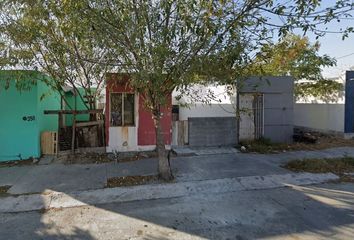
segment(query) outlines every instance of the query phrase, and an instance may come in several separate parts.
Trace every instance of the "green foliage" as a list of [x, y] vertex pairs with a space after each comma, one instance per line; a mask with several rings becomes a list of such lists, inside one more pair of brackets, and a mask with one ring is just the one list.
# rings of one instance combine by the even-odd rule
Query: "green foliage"
[[295, 35], [287, 35], [283, 40], [277, 43], [272, 43], [264, 45], [263, 46], [253, 62], [252, 68], [253, 71], [262, 75], [278, 75], [283, 76], [288, 75], [292, 76], [297, 80], [303, 79], [310, 80], [318, 80], [322, 79], [321, 68], [324, 67], [334, 66], [336, 63], [335, 59], [331, 58], [327, 55], [320, 56], [318, 53], [320, 46], [318, 42], [311, 44], [307, 37], [302, 37]]
[[[235, 79], [242, 79], [255, 73], [284, 74], [292, 74], [296, 79], [307, 78], [314, 81], [320, 79], [319, 70], [321, 66], [333, 65], [335, 61], [327, 56], [317, 56], [318, 44], [310, 45], [306, 39], [295, 37], [285, 37], [284, 41], [278, 44], [267, 44], [277, 33], [281, 38], [297, 28], [322, 36], [326, 31], [319, 27], [328, 22], [350, 16], [354, 3], [349, 0], [339, 0], [323, 10], [320, 0], [279, 2], [268, 0], [235, 1], [231, 0], [186, 0], [176, 1], [166, 0], [154, 1], [150, 0], [104, 1], [78, 0], [4, 0], [0, 3], [1, 17], [0, 22], [1, 38], [6, 43], [7, 59], [4, 64], [35, 68], [48, 74], [56, 80], [54, 88], [59, 89], [65, 84], [80, 86], [89, 91], [92, 85], [98, 89], [103, 85], [105, 72], [114, 71], [132, 74], [130, 85], [146, 97], [149, 109], [158, 115], [160, 106], [166, 104], [168, 96], [175, 88], [187, 93], [190, 85], [195, 83], [204, 84], [211, 82], [226, 83], [234, 83]], [[253, 59], [252, 54], [259, 52], [251, 68], [247, 67]], [[346, 37], [354, 28], [349, 28], [340, 32]], [[281, 24], [273, 19], [279, 17], [283, 18]]]
[[[339, 82], [324, 79], [322, 75], [322, 68], [336, 65], [336, 60], [326, 55], [319, 55], [320, 44], [317, 42], [313, 44], [310, 43], [307, 37], [303, 37], [295, 35], [287, 35], [283, 40], [277, 43], [272, 43], [264, 45], [263, 46], [250, 66], [250, 72], [259, 75], [290, 76], [294, 77], [295, 81], [295, 94], [297, 98], [306, 98], [311, 96], [324, 101], [333, 101], [339, 97], [343, 86]], [[307, 82], [299, 82], [299, 80], [304, 80]]]
[[295, 88], [295, 94], [298, 99], [305, 99], [309, 97], [313, 97], [316, 99], [326, 102], [334, 102], [338, 100], [338, 98], [342, 97], [343, 91], [343, 84], [340, 83], [332, 80], [327, 80], [323, 79], [318, 81], [312, 82], [304, 82], [296, 83]]
[[7, 90], [10, 86], [10, 84], [14, 84], [15, 87], [20, 91], [29, 91], [33, 86], [37, 84], [37, 80], [44, 81], [49, 80], [43, 75], [36, 71], [32, 71], [12, 70], [10, 71], [0, 70], [0, 91], [3, 89]]
[[185, 89], [192, 84], [213, 81], [223, 78], [231, 78], [227, 73], [235, 59], [239, 57], [241, 50], [240, 46], [245, 45], [240, 40], [240, 36], [236, 30], [240, 28], [240, 24], [236, 19], [245, 18], [249, 13], [242, 15], [234, 15], [232, 11], [234, 6], [230, 1], [186, 1], [126, 1], [122, 2], [114, 1], [109, 3], [105, 2], [88, 5], [93, 16], [92, 23], [95, 29], [101, 33], [96, 36], [102, 36], [104, 44], [110, 48], [118, 58], [116, 65], [119, 72], [134, 72], [130, 84], [146, 97], [148, 108], [156, 112], [160, 105], [164, 105], [167, 101], [166, 97], [176, 88]]
[[[45, 82], [55, 90], [61, 92], [63, 86], [69, 85], [74, 88], [82, 87], [87, 95], [99, 98], [105, 79], [105, 73], [111, 69], [110, 65], [105, 65], [101, 63], [106, 61], [108, 53], [107, 49], [101, 47], [99, 42], [93, 36], [92, 28], [87, 19], [82, 17], [82, 13], [78, 11], [82, 6], [79, 1], [54, 1], [11, 0], [3, 2], [0, 6], [2, 11], [1, 20], [1, 25], [2, 37], [7, 44], [4, 47], [3, 53], [6, 49], [7, 60], [6, 65], [24, 69], [35, 69], [47, 74], [56, 81]], [[91, 91], [94, 86], [99, 91]], [[91, 105], [87, 108], [93, 108], [96, 106]]]

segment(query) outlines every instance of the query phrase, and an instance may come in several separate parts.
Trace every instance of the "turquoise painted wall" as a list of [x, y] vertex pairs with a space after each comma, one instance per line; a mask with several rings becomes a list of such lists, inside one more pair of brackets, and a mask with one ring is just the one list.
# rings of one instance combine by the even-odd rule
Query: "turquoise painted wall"
[[[31, 157], [40, 157], [40, 135], [41, 131], [49, 130], [56, 130], [58, 123], [57, 116], [51, 116], [42, 114], [44, 109], [60, 109], [60, 102], [57, 94], [53, 93], [44, 97], [42, 101], [40, 99], [43, 94], [50, 92], [50, 89], [44, 84], [39, 81], [44, 75], [40, 73], [31, 71], [22, 71], [22, 80], [29, 80], [36, 84], [26, 87], [26, 90], [20, 91], [15, 87], [18, 85], [17, 71], [0, 71], [0, 108], [2, 111], [0, 117], [0, 161], [27, 159]], [[9, 89], [3, 89], [5, 81]]]
[[[79, 95], [75, 96], [74, 96], [72, 92], [67, 92], [65, 95], [65, 97], [68, 103], [72, 108], [73, 109], [75, 109], [75, 99], [76, 97], [76, 102], [77, 110], [87, 110], [87, 108], [85, 104]], [[89, 114], [80, 114], [76, 116], [76, 120], [79, 121], [89, 121]], [[67, 114], [65, 117], [65, 122], [66, 126], [72, 126], [73, 118], [74, 117], [70, 114]], [[85, 96], [85, 90], [82, 88], [78, 88], [78, 90], [83, 98], [84, 94]], [[66, 105], [65, 108], [66, 110], [70, 110], [69, 106]]]
[[49, 115], [48, 114], [44, 114], [44, 110], [56, 110], [60, 109], [61, 105], [61, 103], [60, 105], [61, 99], [60, 94], [55, 91], [54, 91], [44, 83], [42, 82], [38, 82], [37, 87], [37, 101], [38, 105], [37, 105], [39, 120], [39, 130], [40, 132], [47, 131], [57, 131], [58, 129], [58, 116], [57, 114], [53, 114]]

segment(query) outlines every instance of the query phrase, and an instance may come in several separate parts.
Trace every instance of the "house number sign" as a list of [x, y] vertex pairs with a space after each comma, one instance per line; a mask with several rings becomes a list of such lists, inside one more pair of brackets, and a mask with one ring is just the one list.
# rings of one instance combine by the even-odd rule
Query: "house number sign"
[[35, 116], [33, 115], [29, 116], [23, 116], [22, 120], [23, 118], [23, 121], [34, 121], [35, 120]]

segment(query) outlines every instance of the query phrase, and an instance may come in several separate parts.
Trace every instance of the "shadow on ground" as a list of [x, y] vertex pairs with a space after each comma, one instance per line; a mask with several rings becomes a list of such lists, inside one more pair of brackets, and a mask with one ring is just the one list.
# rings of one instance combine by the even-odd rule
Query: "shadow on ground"
[[315, 186], [286, 188], [267, 190], [233, 192], [216, 195], [207, 193], [179, 198], [161, 199], [80, 207], [49, 210], [45, 212], [27, 212], [15, 214], [1, 214], [0, 227], [1, 232], [0, 239], [147, 239], [151, 240], [178, 239], [241, 239], [274, 238], [284, 239], [288, 238], [313, 239], [354, 239], [354, 184], [328, 184]]
[[[178, 198], [160, 199], [98, 205], [59, 209], [53, 209], [43, 212], [36, 211], [13, 214], [0, 214], [0, 239], [137, 239], [154, 240], [177, 239], [254, 239], [259, 238], [298, 239], [354, 239], [354, 184], [331, 184], [303, 187], [281, 188], [264, 190], [231, 192], [219, 194], [205, 193]], [[220, 177], [234, 177], [238, 174], [264, 175], [269, 172], [274, 173], [273, 166], [285, 161], [281, 155], [277, 156], [272, 159], [262, 158], [252, 155], [235, 158], [225, 155], [219, 155], [217, 161], [206, 160], [202, 156], [194, 161], [187, 161], [188, 164], [181, 165], [177, 173], [181, 179], [192, 180]], [[44, 183], [41, 190], [61, 191], [70, 196], [70, 192], [61, 186], [47, 189]], [[78, 179], [82, 181], [89, 180], [89, 173], [85, 179]]]

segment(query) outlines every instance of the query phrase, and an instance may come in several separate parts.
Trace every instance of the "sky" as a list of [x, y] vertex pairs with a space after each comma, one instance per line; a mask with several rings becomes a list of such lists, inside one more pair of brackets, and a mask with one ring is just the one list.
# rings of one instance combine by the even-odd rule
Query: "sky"
[[[351, 33], [348, 38], [342, 41], [342, 35], [335, 33], [327, 33], [326, 35], [318, 39], [321, 45], [319, 53], [322, 54], [326, 54], [337, 59], [337, 66], [326, 68], [323, 69], [323, 76], [327, 78], [340, 76], [344, 71], [349, 70], [350, 67], [354, 67], [354, 33]], [[328, 23], [325, 27], [328, 27], [328, 31], [339, 31], [341, 28], [344, 29], [348, 27], [354, 27], [354, 11], [351, 12], [353, 16], [345, 19], [341, 19], [340, 22], [335, 21]], [[336, 1], [332, 0], [323, 0], [321, 7], [326, 7], [333, 4]], [[316, 41], [314, 34], [307, 34], [307, 35], [312, 43]], [[324, 28], [322, 25], [321, 28]]]
[[[328, 34], [318, 40], [320, 42], [321, 46], [320, 50], [320, 54], [326, 54], [337, 59], [337, 66], [333, 67], [325, 68], [323, 70], [323, 75], [326, 77], [337, 77], [346, 70], [349, 70], [350, 67], [354, 67], [354, 32], [348, 36], [349, 37], [342, 41], [342, 36], [339, 34]], [[346, 25], [350, 26], [354, 26], [354, 18], [349, 20], [344, 20], [340, 23], [331, 23], [330, 25], [334, 28], [339, 28]], [[309, 37], [311, 41], [315, 41], [314, 37]]]
[[[337, 65], [332, 67], [327, 67], [322, 69], [322, 73], [325, 78], [336, 78], [343, 77], [344, 72], [349, 69], [354, 67], [354, 33], [349, 34], [349, 37], [342, 41], [342, 33], [328, 33], [331, 32], [337, 32], [345, 29], [349, 27], [354, 27], [354, 10], [351, 10], [351, 17], [345, 18], [342, 17], [338, 23], [336, 20], [326, 24], [317, 25], [317, 29], [327, 31], [327, 35], [323, 36], [316, 40], [316, 35], [309, 31], [305, 34], [309, 39], [311, 43], [319, 42], [321, 47], [320, 46], [319, 54], [322, 55], [326, 54], [331, 57], [337, 59]], [[322, 0], [320, 4], [322, 4], [315, 10], [318, 11], [323, 10], [328, 7], [333, 7], [336, 1], [334, 0]], [[281, 24], [284, 22], [284, 18], [277, 15], [268, 15], [272, 22], [277, 24]], [[291, 6], [294, 0], [277, 0], [276, 2], [281, 5]], [[303, 31], [300, 29], [295, 29], [293, 33], [300, 35], [303, 35]], [[278, 41], [277, 34], [275, 34], [274, 41]], [[354, 0], [346, 0], [353, 3], [354, 3]]]

